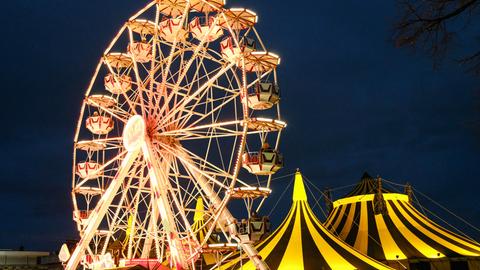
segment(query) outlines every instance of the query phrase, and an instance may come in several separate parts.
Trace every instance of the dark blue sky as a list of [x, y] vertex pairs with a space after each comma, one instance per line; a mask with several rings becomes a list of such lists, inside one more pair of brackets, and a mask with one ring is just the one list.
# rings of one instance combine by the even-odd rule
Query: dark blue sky
[[[268, 47], [282, 56], [280, 71], [283, 117], [289, 123], [282, 145], [288, 166], [278, 176], [293, 172], [299, 166], [305, 175], [319, 187], [335, 187], [355, 183], [364, 171], [398, 182], [408, 182], [478, 226], [480, 222], [479, 176], [480, 126], [478, 81], [465, 73], [452, 62], [446, 62], [442, 70], [434, 71], [428, 58], [395, 48], [390, 40], [392, 26], [397, 15], [395, 1], [276, 1], [230, 0], [229, 7], [247, 7], [259, 13], [259, 29]], [[65, 238], [76, 236], [71, 215], [70, 187], [72, 144], [75, 125], [85, 88], [104, 49], [123, 22], [147, 2], [134, 0], [71, 1], [51, 0], [19, 0], [3, 3], [0, 23], [2, 62], [0, 73], [3, 102], [0, 169], [0, 248], [16, 248], [23, 244], [29, 249], [56, 249]], [[275, 192], [268, 206], [275, 202], [286, 182], [277, 181]], [[278, 214], [285, 214], [289, 204], [288, 196], [280, 203]], [[447, 217], [456, 225], [457, 220]]]

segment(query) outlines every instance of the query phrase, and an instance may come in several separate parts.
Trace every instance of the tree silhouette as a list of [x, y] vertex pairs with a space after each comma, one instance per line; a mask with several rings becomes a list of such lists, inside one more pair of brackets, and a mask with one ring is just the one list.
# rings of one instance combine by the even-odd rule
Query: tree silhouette
[[[395, 23], [394, 34], [393, 38], [398, 47], [406, 47], [414, 50], [419, 49], [427, 53], [433, 60], [434, 66], [438, 67], [449, 54], [460, 55], [456, 59], [459, 63], [465, 66], [466, 70], [476, 75], [480, 75], [480, 40], [478, 36], [478, 28], [480, 27], [479, 0], [398, 0], [402, 14], [398, 22]], [[458, 43], [464, 43], [466, 52], [459, 49]], [[475, 30], [476, 34], [472, 34]], [[472, 47], [477, 48], [472, 50]]]

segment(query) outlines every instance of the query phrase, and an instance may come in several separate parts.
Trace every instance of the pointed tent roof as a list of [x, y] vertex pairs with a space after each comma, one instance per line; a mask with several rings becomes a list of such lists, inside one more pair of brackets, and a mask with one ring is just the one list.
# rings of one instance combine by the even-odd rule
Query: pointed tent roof
[[[319, 269], [349, 270], [358, 269], [366, 270], [371, 269], [392, 269], [366, 256], [355, 250], [337, 238], [327, 230], [315, 216], [312, 211], [307, 201], [307, 197], [303, 180], [301, 173], [298, 170], [295, 175], [295, 179], [292, 205], [288, 215], [281, 225], [270, 235], [264, 240], [255, 246], [259, 254], [271, 269], [304, 269], [308, 270]], [[223, 266], [222, 269], [239, 269], [241, 264], [237, 253], [236, 258]], [[254, 265], [249, 261], [245, 261], [241, 269], [255, 269]]]
[[[378, 184], [376, 180], [366, 172], [362, 175], [362, 176], [360, 181], [350, 193], [345, 196], [346, 197], [350, 197], [359, 195], [374, 194], [376, 193], [378, 188]], [[390, 193], [390, 191], [382, 187], [382, 192], [385, 193]]]
[[480, 244], [451, 232], [437, 224], [418, 211], [409, 201], [408, 196], [404, 194], [381, 192], [387, 209], [385, 214], [375, 214], [375, 197], [379, 195], [371, 192], [358, 192], [360, 186], [366, 187], [370, 185], [364, 176], [355, 190], [345, 197], [334, 202], [334, 207], [324, 225], [337, 236], [361, 252], [380, 261], [393, 261], [411, 259], [429, 259], [469, 256], [480, 256]]

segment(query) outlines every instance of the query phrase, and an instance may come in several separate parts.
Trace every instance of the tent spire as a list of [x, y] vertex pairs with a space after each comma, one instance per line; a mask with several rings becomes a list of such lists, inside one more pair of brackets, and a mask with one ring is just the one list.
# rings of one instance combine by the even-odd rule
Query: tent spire
[[326, 211], [328, 215], [333, 209], [333, 204], [331, 192], [330, 188], [326, 188], [324, 191], [323, 195], [325, 204], [326, 206]]
[[203, 221], [204, 217], [204, 206], [202, 197], [198, 197], [197, 199], [194, 216], [194, 222], [201, 221]]
[[413, 191], [412, 186], [407, 182], [405, 186], [405, 193], [408, 197], [409, 203], [412, 203]]
[[297, 170], [295, 174], [294, 186], [293, 197], [293, 202], [302, 201], [307, 201], [307, 197], [304, 184], [303, 178], [301, 173], [299, 169], [297, 167]]
[[385, 200], [384, 201], [383, 193], [382, 180], [380, 176], [377, 176], [376, 182], [376, 188], [377, 188], [374, 199], [374, 211], [375, 215], [381, 214], [384, 215], [388, 215], [388, 212]]

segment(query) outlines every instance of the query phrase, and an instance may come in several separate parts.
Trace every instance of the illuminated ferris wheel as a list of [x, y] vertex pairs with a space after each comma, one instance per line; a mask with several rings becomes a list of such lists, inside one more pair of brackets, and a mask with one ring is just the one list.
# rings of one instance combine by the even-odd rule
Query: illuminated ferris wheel
[[[241, 8], [224, 8], [224, 0], [156, 0], [149, 3], [126, 22], [105, 51], [87, 88], [81, 110], [74, 139], [72, 196], [74, 208], [73, 214], [81, 239], [66, 263], [66, 269], [75, 269], [80, 264], [93, 269], [109, 268], [137, 260], [156, 260], [177, 269], [195, 269], [196, 261], [205, 252], [215, 252], [210, 236], [216, 233], [216, 241], [238, 245], [260, 269], [268, 269], [253, 247], [253, 232], [244, 229], [228, 209], [231, 199], [243, 199], [250, 215], [270, 193], [269, 184], [272, 175], [283, 166], [283, 159], [278, 150], [281, 131], [287, 125], [280, 120], [279, 97], [276, 69], [281, 60], [278, 56], [268, 51], [255, 28], [257, 17], [254, 12]], [[199, 197], [203, 202], [201, 211], [204, 221], [201, 226], [192, 226]], [[199, 238], [199, 230], [207, 234]]]

